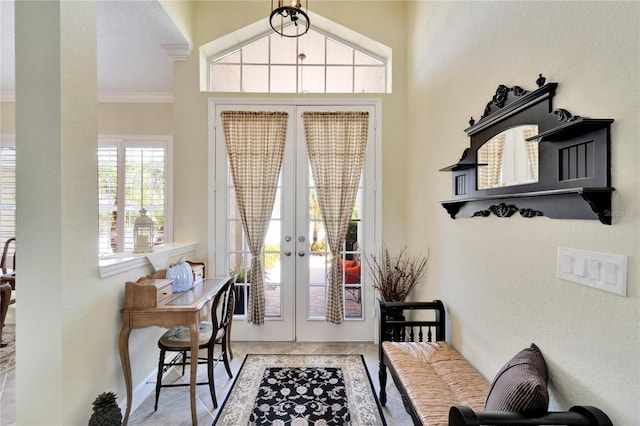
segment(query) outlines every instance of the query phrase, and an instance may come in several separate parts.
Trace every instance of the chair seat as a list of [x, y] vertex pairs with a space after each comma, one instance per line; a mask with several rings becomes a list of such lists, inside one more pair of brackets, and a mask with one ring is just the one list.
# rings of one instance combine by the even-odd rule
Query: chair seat
[[[182, 348], [188, 349], [190, 346], [190, 332], [188, 328], [180, 326], [169, 330], [162, 335], [159, 340], [159, 344], [169, 348], [177, 349]], [[210, 339], [213, 328], [212, 323], [204, 321], [200, 323], [199, 330], [199, 345], [206, 345]], [[224, 333], [224, 329], [219, 329], [216, 338], [216, 342], [220, 339]]]

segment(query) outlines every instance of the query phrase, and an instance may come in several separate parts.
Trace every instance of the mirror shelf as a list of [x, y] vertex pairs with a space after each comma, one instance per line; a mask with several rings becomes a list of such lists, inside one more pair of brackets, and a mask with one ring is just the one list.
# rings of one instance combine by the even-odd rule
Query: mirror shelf
[[[498, 86], [496, 93], [488, 103], [478, 124], [473, 118], [469, 121], [470, 127], [464, 130], [470, 138], [470, 146], [464, 150], [459, 162], [440, 170], [451, 172], [453, 199], [440, 202], [453, 219], [464, 217], [510, 217], [517, 214], [522, 217], [531, 218], [542, 216], [557, 219], [594, 219], [606, 224], [611, 224], [611, 194], [614, 190], [610, 184], [610, 129], [613, 119], [593, 119], [574, 115], [564, 109], [552, 109], [552, 102], [558, 83], [546, 83], [541, 75], [537, 81], [538, 89], [530, 92], [518, 86], [508, 87], [504, 85]], [[530, 150], [537, 158], [529, 158], [530, 173], [537, 174], [535, 181], [524, 183], [505, 181], [501, 147], [496, 158], [479, 153], [482, 147], [498, 135], [522, 126], [537, 126], [537, 134], [516, 141], [526, 145], [535, 143], [535, 150]], [[491, 185], [486, 184], [486, 169], [492, 169]]]

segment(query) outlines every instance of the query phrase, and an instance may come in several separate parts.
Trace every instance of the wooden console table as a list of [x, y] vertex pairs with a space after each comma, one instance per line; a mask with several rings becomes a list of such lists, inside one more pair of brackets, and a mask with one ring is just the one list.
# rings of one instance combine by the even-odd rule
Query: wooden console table
[[[230, 277], [206, 279], [196, 284], [190, 289], [184, 292], [174, 294], [170, 297], [163, 300], [154, 307], [129, 307], [125, 301], [125, 307], [121, 310], [123, 322], [119, 338], [119, 349], [126, 388], [127, 405], [122, 425], [127, 425], [131, 409], [132, 397], [132, 380], [129, 350], [129, 338], [131, 330], [155, 326], [170, 328], [177, 326], [185, 326], [189, 328], [191, 339], [191, 354], [197, 354], [199, 345], [199, 326], [201, 319], [208, 314], [208, 305]], [[191, 356], [190, 387], [190, 397], [192, 421], [193, 425], [197, 425], [196, 400], [196, 389], [198, 362], [197, 356]]]

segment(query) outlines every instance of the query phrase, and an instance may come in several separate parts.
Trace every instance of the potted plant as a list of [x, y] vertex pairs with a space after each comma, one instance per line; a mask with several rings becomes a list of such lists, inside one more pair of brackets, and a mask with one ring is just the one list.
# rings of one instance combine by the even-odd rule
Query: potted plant
[[[408, 255], [406, 246], [401, 249], [398, 255], [391, 255], [385, 245], [381, 250], [379, 255], [375, 254], [370, 255], [370, 260], [365, 258], [368, 266], [373, 286], [379, 293], [382, 300], [386, 302], [404, 302], [409, 293], [420, 283], [426, 271], [428, 256], [418, 255]], [[405, 320], [401, 307], [396, 311], [388, 310], [387, 318], [394, 320]], [[392, 340], [400, 341], [404, 339], [404, 327], [398, 327], [386, 332], [395, 334]]]

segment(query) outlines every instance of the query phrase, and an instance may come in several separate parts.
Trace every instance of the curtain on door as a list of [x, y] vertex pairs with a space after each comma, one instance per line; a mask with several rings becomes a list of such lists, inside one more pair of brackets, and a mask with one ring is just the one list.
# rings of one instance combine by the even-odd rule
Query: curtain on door
[[261, 253], [272, 213], [284, 151], [288, 116], [287, 112], [223, 111], [221, 115], [238, 209], [249, 248], [252, 256], [251, 267], [251, 282], [247, 320], [255, 324], [264, 324], [265, 298], [263, 280], [263, 266], [261, 262]]
[[327, 302], [326, 321], [336, 324], [343, 323], [344, 313], [342, 275], [339, 268], [339, 254], [344, 244], [349, 222], [353, 212], [363, 166], [368, 134], [369, 112], [303, 112], [303, 118], [309, 158], [317, 193], [318, 201], [326, 232], [329, 246], [332, 255]]

